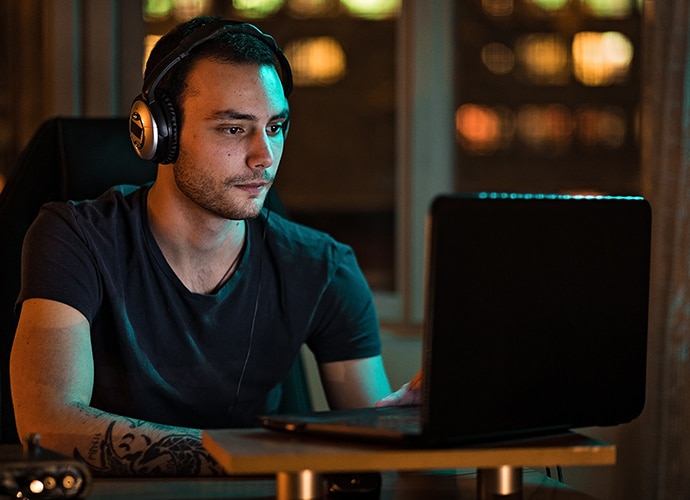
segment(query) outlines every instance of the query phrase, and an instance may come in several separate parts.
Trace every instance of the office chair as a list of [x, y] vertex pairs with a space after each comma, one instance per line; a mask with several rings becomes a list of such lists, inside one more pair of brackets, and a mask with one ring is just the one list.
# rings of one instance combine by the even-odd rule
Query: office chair
[[[41, 125], [21, 154], [0, 195], [0, 443], [15, 443], [19, 441], [16, 430], [9, 383], [9, 357], [17, 322], [14, 312], [14, 304], [20, 288], [20, 267], [21, 247], [25, 233], [37, 214], [41, 205], [49, 201], [77, 200], [95, 198], [111, 186], [119, 184], [142, 184], [155, 179], [156, 164], [137, 157], [129, 141], [127, 118], [71, 118], [57, 117], [48, 120]], [[299, 357], [284, 383], [280, 408], [280, 412], [309, 411], [311, 407], [303, 365]], [[273, 211], [285, 215], [285, 211], [272, 188], [265, 204]]]

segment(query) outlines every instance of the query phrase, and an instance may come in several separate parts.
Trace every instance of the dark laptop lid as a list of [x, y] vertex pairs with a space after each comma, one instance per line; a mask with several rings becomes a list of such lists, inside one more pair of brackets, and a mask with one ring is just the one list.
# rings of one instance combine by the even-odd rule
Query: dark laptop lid
[[640, 197], [535, 195], [508, 193], [481, 193], [438, 197], [432, 204], [428, 226], [426, 337], [424, 356], [425, 381], [424, 432], [437, 438], [462, 434], [490, 435], [623, 423], [637, 417], [644, 407], [651, 220], [650, 206]]

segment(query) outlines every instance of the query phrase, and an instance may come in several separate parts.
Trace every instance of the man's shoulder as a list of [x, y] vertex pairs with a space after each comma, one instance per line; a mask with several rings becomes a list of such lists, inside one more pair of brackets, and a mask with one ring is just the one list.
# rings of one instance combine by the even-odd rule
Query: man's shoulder
[[113, 186], [99, 196], [92, 199], [49, 202], [43, 206], [35, 223], [50, 227], [59, 219], [64, 224], [75, 227], [81, 233], [95, 231], [113, 231], [122, 221], [139, 219], [140, 209], [146, 186]]
[[277, 214], [271, 213], [268, 220], [270, 238], [273, 238], [273, 242], [286, 249], [292, 249], [301, 253], [308, 251], [307, 253], [323, 254], [326, 251], [330, 252], [339, 251], [349, 251], [349, 246], [335, 240], [332, 236], [325, 232], [299, 223], [288, 219]]
[[95, 198], [76, 200], [69, 200], [66, 202], [57, 201], [47, 203], [41, 208], [45, 211], [61, 214], [72, 213], [78, 217], [90, 219], [94, 218], [109, 217], [117, 213], [128, 212], [138, 209], [147, 186], [119, 185], [110, 188]]
[[[356, 265], [354, 253], [350, 246], [338, 241], [326, 232], [306, 226], [272, 213], [268, 220], [268, 230], [264, 237], [265, 243], [277, 265], [279, 262], [286, 272], [306, 273], [316, 275], [323, 273], [329, 275], [342, 266], [352, 267]], [[261, 218], [265, 215], [265, 211]]]
[[108, 189], [97, 197], [92, 199], [78, 200], [70, 200], [70, 204], [82, 210], [90, 208], [100, 210], [110, 207], [116, 207], [125, 210], [138, 206], [149, 187], [149, 184], [141, 186], [129, 185], [117, 185]]

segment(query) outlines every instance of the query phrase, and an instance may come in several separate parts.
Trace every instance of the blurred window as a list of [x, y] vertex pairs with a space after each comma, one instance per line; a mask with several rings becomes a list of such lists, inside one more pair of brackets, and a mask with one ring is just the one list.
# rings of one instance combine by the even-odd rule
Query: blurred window
[[577, 191], [636, 194], [639, 190], [640, 156], [637, 120], [640, 96], [641, 1], [637, 0], [470, 0], [456, 3], [455, 29], [456, 35], [456, 154], [455, 187], [461, 191], [538, 191], [542, 192]]

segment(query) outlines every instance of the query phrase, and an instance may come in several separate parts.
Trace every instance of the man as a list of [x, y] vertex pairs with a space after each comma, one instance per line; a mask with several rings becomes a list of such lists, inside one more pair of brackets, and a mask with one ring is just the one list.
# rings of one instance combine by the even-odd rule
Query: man
[[[11, 359], [11, 381], [18, 430], [21, 437], [38, 432], [45, 447], [84, 459], [96, 473], [136, 475], [214, 475], [222, 472], [201, 445], [201, 429], [253, 425], [256, 415], [275, 409], [275, 390], [305, 342], [314, 351], [329, 404], [333, 408], [372, 406], [390, 392], [380, 355], [378, 323], [370, 293], [350, 249], [323, 234], [289, 222], [262, 208], [280, 163], [288, 124], [289, 67], [275, 62], [283, 54], [257, 28], [200, 17], [177, 27], [159, 41], [148, 59], [144, 91], [133, 107], [132, 124], [135, 145], [146, 150], [154, 139], [164, 151], [144, 152], [159, 162], [156, 182], [139, 188], [114, 188], [95, 201], [46, 205], [27, 235], [23, 252], [22, 287], [17, 304], [20, 316]], [[147, 119], [158, 120], [157, 127], [148, 127]]]

